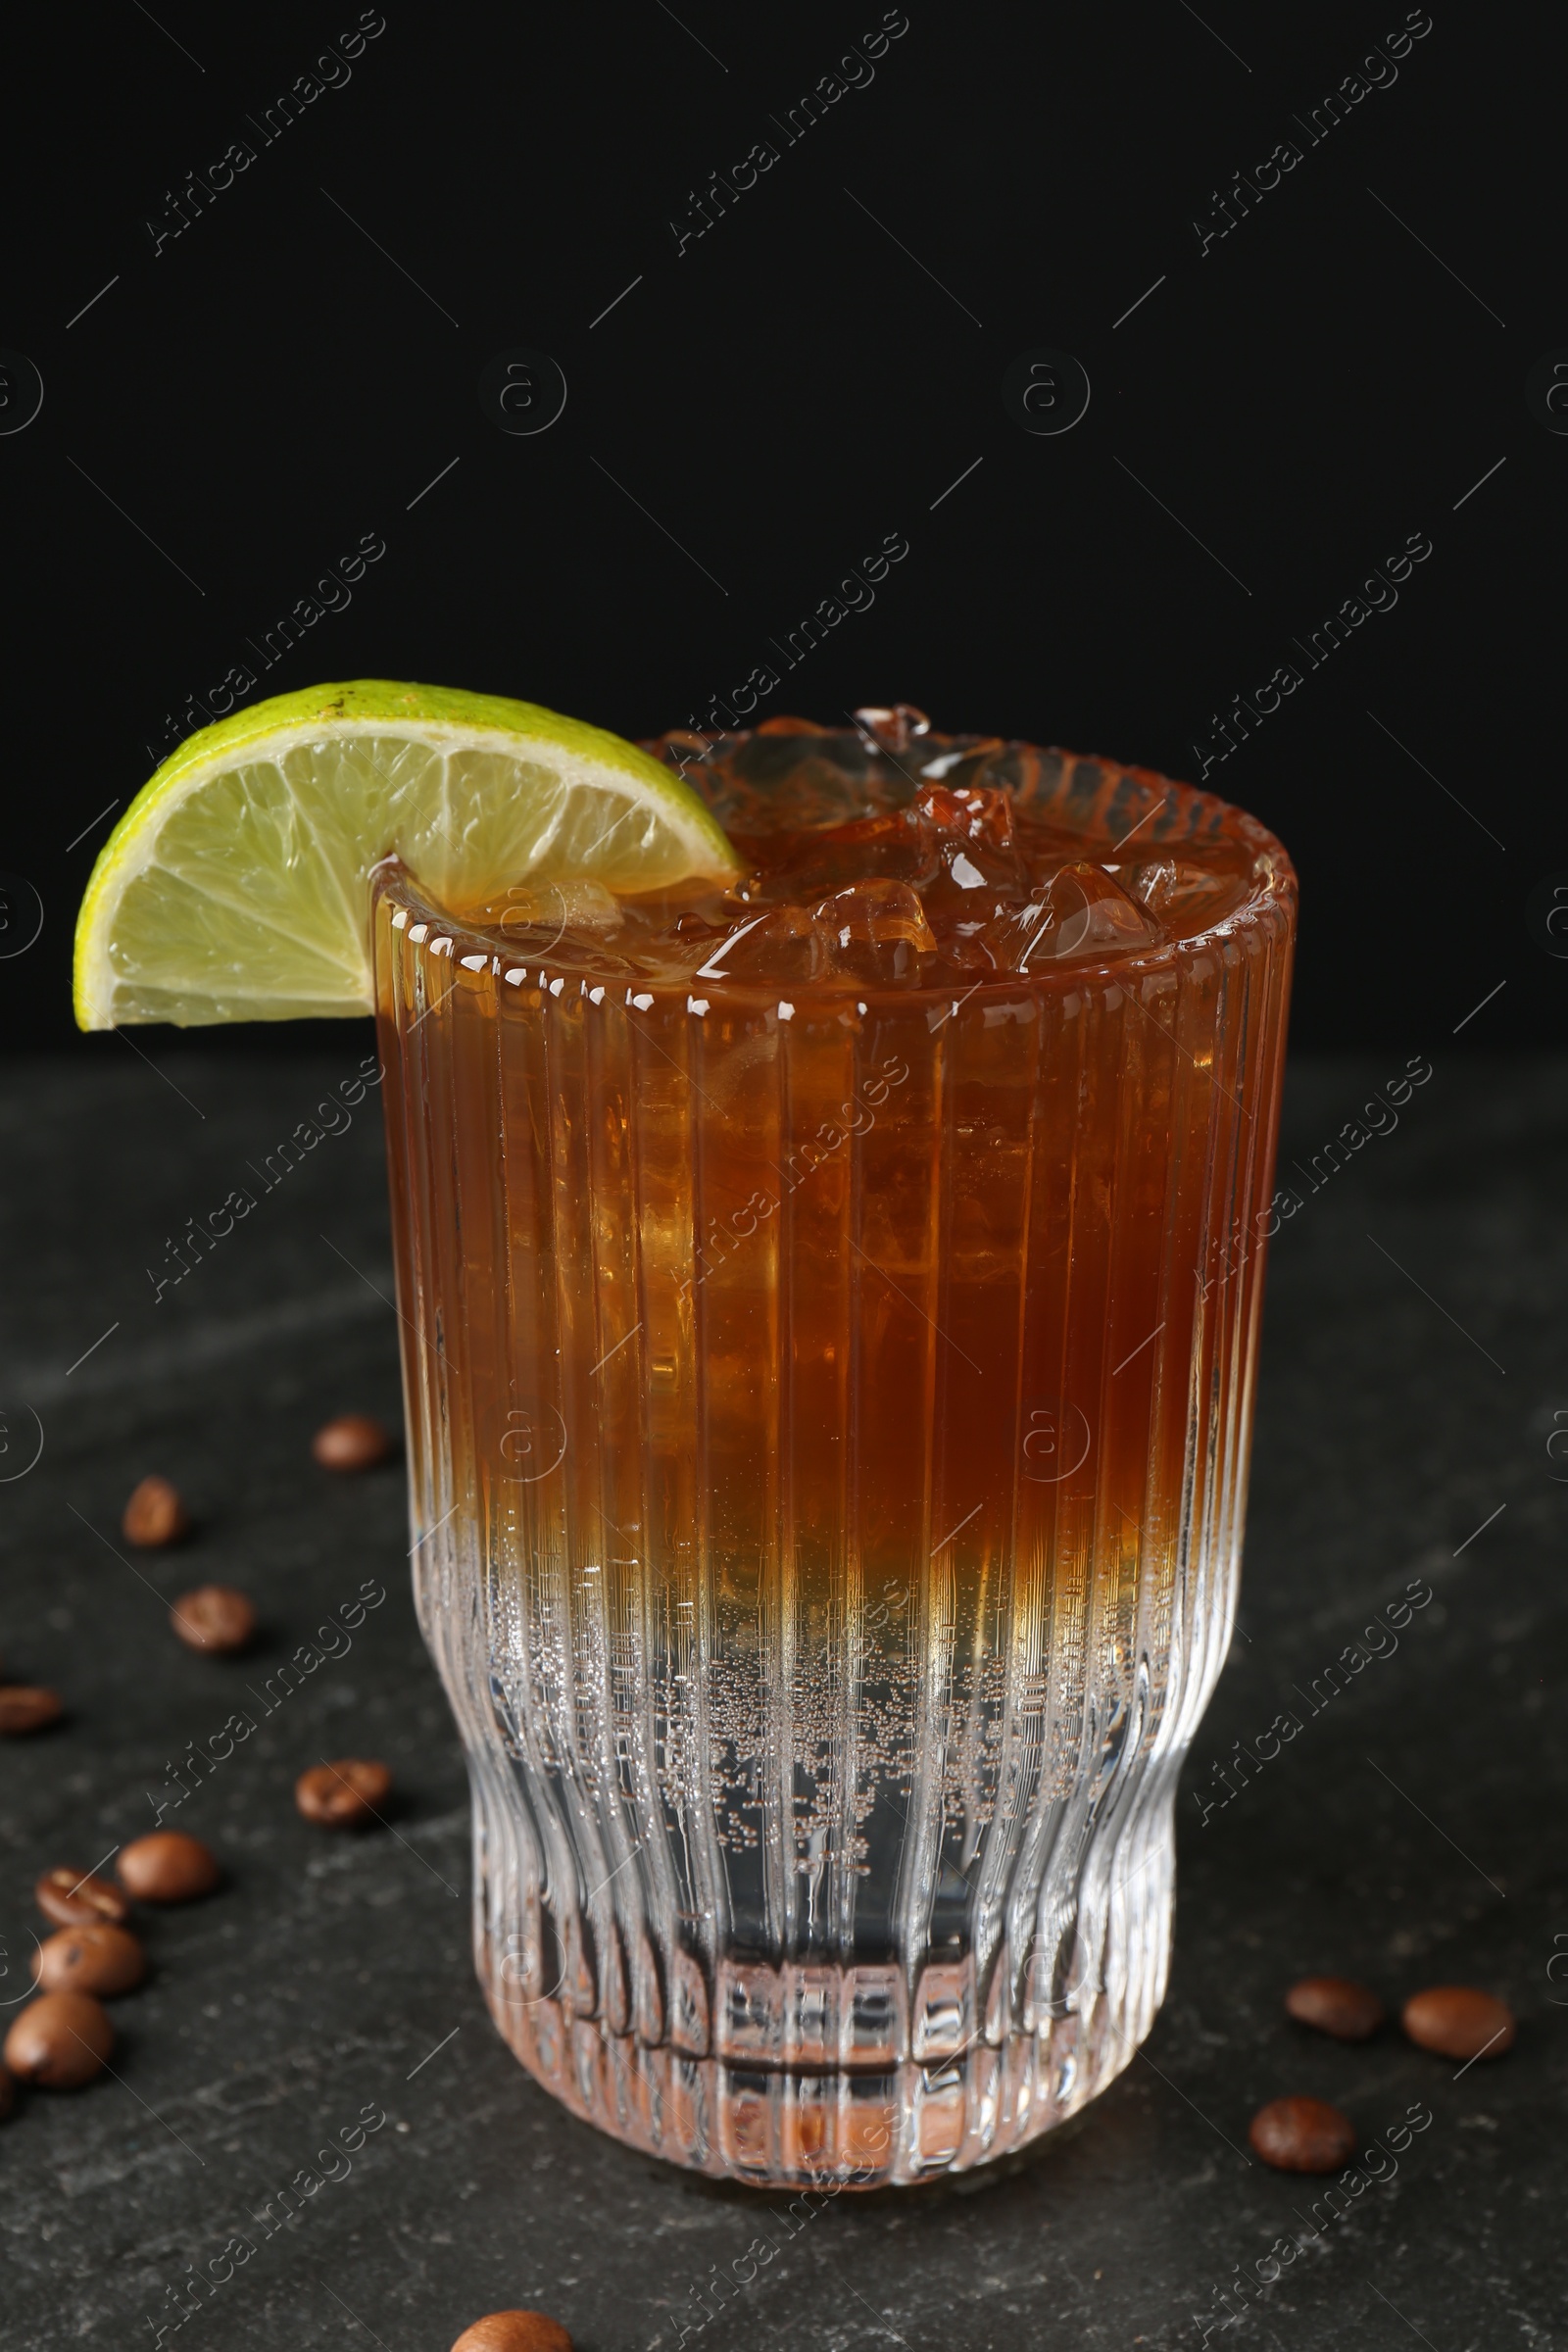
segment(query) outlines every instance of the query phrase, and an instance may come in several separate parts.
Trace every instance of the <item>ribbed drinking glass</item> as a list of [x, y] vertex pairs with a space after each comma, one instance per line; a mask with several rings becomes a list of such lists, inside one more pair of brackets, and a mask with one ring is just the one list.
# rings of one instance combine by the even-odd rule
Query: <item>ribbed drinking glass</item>
[[[964, 988], [826, 975], [637, 977], [608, 949], [515, 950], [505, 924], [455, 917], [394, 865], [379, 870], [374, 917], [420, 1619], [458, 1718], [474, 1791], [476, 1962], [497, 2026], [524, 2066], [573, 2112], [643, 2150], [754, 2184], [913, 2181], [994, 2160], [1070, 2117], [1129, 2061], [1162, 1998], [1170, 1946], [1175, 1779], [1229, 1642], [1238, 1569], [1295, 904], [1290, 861], [1252, 818], [1147, 772], [1012, 745], [971, 757], [929, 734], [917, 746], [1076, 837], [1085, 875], [1029, 951]], [[1188, 906], [1186, 921], [1098, 922], [1097, 873], [1116, 906]]]

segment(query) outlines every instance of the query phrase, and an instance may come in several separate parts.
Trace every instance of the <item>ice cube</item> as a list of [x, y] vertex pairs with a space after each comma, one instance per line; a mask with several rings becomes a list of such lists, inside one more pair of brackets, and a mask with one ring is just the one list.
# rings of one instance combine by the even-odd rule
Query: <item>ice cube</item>
[[888, 797], [860, 733], [850, 726], [836, 732], [798, 718], [782, 716], [764, 721], [754, 733], [710, 734], [676, 729], [642, 746], [681, 775], [734, 838], [811, 830], [843, 823], [886, 804]]
[[[722, 796], [708, 795], [711, 808], [732, 838], [750, 841], [785, 833], [810, 833], [840, 827], [864, 816], [875, 801], [863, 773], [857, 773], [821, 752], [824, 741], [837, 745], [842, 739], [795, 736], [755, 738], [736, 757], [728, 789]], [[847, 740], [859, 752], [858, 738]]]
[[918, 895], [906, 882], [878, 878], [855, 882], [833, 893], [814, 909], [816, 915], [834, 935], [841, 946], [857, 943], [888, 945], [905, 942], [923, 952], [932, 952], [935, 944]]
[[883, 879], [918, 885], [935, 878], [939, 870], [938, 836], [910, 808], [864, 816], [783, 847], [754, 840], [747, 847], [765, 866], [770, 847], [773, 855], [765, 883], [769, 897], [812, 903], [836, 887], [846, 887], [858, 879]]
[[995, 917], [971, 931], [938, 934], [938, 957], [929, 970], [922, 964], [921, 979], [926, 985], [939, 985], [949, 979], [956, 979], [963, 983], [988, 977], [1000, 967], [988, 941]]
[[928, 786], [917, 796], [910, 809], [934, 855], [935, 871], [922, 885], [922, 898], [929, 922], [945, 946], [956, 938], [975, 935], [1010, 906], [1022, 905], [1030, 895], [1030, 873], [1011, 845], [1011, 814], [1004, 796], [991, 791]]
[[913, 804], [915, 810], [941, 833], [1001, 852], [1011, 850], [1014, 836], [1011, 796], [993, 788], [927, 784], [917, 795]]
[[694, 976], [706, 980], [802, 981], [816, 978], [831, 967], [830, 944], [827, 933], [809, 910], [796, 906], [782, 906], [749, 913], [714, 944]]
[[918, 978], [918, 956], [935, 953], [937, 946], [918, 894], [906, 882], [888, 879], [860, 880], [837, 891], [819, 903], [813, 912], [831, 942], [833, 959], [838, 969], [871, 981], [893, 981]]
[[1249, 887], [1246, 878], [1168, 857], [1120, 867], [1115, 879], [1172, 934], [1190, 938], [1234, 912], [1244, 902]]
[[1001, 968], [1024, 972], [1066, 957], [1110, 955], [1157, 945], [1166, 936], [1159, 922], [1125, 893], [1102, 867], [1080, 860], [1059, 869], [1029, 905], [1001, 911], [979, 936]]

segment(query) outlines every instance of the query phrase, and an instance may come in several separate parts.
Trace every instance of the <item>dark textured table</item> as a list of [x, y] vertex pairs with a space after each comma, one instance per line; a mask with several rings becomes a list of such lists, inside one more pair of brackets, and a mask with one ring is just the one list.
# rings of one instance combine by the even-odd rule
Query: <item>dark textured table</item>
[[[714, 2271], [757, 2275], [705, 2331], [710, 2346], [981, 2348], [1231, 2344], [1365, 2352], [1541, 2352], [1566, 2341], [1562, 2120], [1568, 2072], [1562, 1535], [1568, 1508], [1568, 1066], [1444, 1059], [1385, 1132], [1332, 1160], [1325, 1148], [1406, 1056], [1295, 1068], [1281, 1166], [1304, 1203], [1274, 1246], [1241, 1630], [1183, 1785], [1175, 1975], [1149, 2048], [1080, 2122], [1003, 2178], [824, 2202], [809, 2220], [634, 2156], [564, 2116], [515, 2066], [489, 2027], [468, 1965], [466, 1798], [457, 1742], [411, 1612], [401, 1469], [336, 1480], [310, 1460], [310, 1433], [332, 1412], [399, 1410], [379, 1111], [373, 1092], [269, 1193], [249, 1171], [354, 1076], [367, 1035], [346, 1023], [340, 1046], [256, 1059], [222, 1037], [192, 1054], [161, 1036], [91, 1042], [73, 1060], [13, 1065], [5, 1092], [4, 1666], [61, 1689], [70, 1713], [59, 1729], [0, 1748], [2, 1999], [24, 1997], [41, 1868], [90, 1864], [152, 1824], [180, 1759], [244, 1705], [260, 1728], [166, 1817], [218, 1847], [229, 1881], [210, 1901], [149, 1917], [150, 1982], [116, 2007], [116, 2075], [75, 2095], [31, 2094], [0, 2132], [3, 2340], [19, 2352], [74, 2344], [280, 2351], [342, 2344], [438, 2352], [478, 2313], [521, 2303], [559, 2315], [583, 2352], [666, 2352]], [[1363, 1976], [1393, 2003], [1429, 1982], [1475, 1982], [1506, 1994], [1521, 2016], [1513, 2054], [1460, 2071], [1386, 2033], [1359, 2050], [1309, 2036], [1281, 2016], [1283, 1986], [1309, 1969]], [[1321, 2183], [1270, 2173], [1242, 2153], [1254, 2107], [1293, 2088], [1347, 2106], [1369, 2147], [1415, 2105], [1432, 2123], [1314, 2226]], [[290, 1786], [305, 1764], [343, 1752], [385, 1756], [402, 1792], [391, 1830], [334, 1839], [296, 1818]], [[244, 1587], [264, 1610], [266, 1638], [244, 1660], [205, 1660], [171, 1638], [167, 1599], [207, 1579]], [[126, 1492], [154, 1468], [184, 1490], [200, 1524], [179, 1552], [129, 1555], [117, 1528]], [[258, 1207], [157, 1298], [182, 1234], [243, 1185]], [[240, 2232], [256, 2249], [178, 2328], [174, 2292]], [[1434, 1596], [1396, 1631], [1363, 1633], [1413, 1580]], [[315, 1641], [322, 1661], [264, 1712], [283, 1659]], [[368, 1582], [388, 1596], [343, 1635], [320, 1634]], [[1257, 1737], [1285, 1710], [1302, 1730], [1265, 1760]], [[762, 2232], [780, 2248], [761, 2268], [745, 2250]]]

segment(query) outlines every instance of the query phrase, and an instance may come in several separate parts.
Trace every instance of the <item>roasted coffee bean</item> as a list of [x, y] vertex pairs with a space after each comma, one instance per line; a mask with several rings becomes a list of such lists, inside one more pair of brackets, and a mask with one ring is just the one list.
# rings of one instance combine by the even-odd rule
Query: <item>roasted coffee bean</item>
[[246, 1595], [231, 1588], [208, 1584], [181, 1596], [172, 1606], [171, 1620], [175, 1635], [191, 1648], [210, 1653], [235, 1653], [248, 1645], [256, 1630], [256, 1612]]
[[16, 2089], [16, 2080], [9, 2069], [0, 2063], [0, 2120], [4, 2119], [11, 2111], [15, 2103]]
[[326, 1423], [317, 1432], [311, 1446], [317, 1463], [339, 1472], [359, 1472], [385, 1462], [393, 1451], [393, 1439], [384, 1425], [372, 1417], [361, 1414], [346, 1414]]
[[4, 2061], [18, 2078], [50, 2088], [75, 2088], [99, 2075], [115, 2043], [114, 2030], [101, 2002], [81, 1991], [58, 1991], [43, 1994], [21, 2009], [11, 2026], [4, 2043]]
[[122, 1529], [127, 1541], [141, 1548], [157, 1548], [178, 1542], [188, 1531], [189, 1522], [180, 1496], [174, 1486], [159, 1475], [145, 1477], [129, 1495], [122, 1514]]
[[1285, 1997], [1285, 2007], [1291, 2018], [1342, 2040], [1360, 2041], [1369, 2038], [1386, 2018], [1385, 2006], [1373, 1991], [1349, 1979], [1327, 1976], [1302, 1979], [1290, 1987]]
[[1404, 2004], [1400, 2019], [1406, 2034], [1422, 2048], [1454, 2060], [1501, 2057], [1513, 2044], [1516, 2027], [1514, 2015], [1504, 2002], [1482, 1990], [1464, 1986], [1436, 1986], [1419, 1991]]
[[329, 1827], [357, 1827], [366, 1825], [384, 1803], [392, 1786], [389, 1768], [377, 1761], [346, 1758], [313, 1767], [300, 1776], [295, 1788], [295, 1801], [300, 1814], [311, 1822]]
[[1355, 2145], [1355, 2127], [1341, 2111], [1313, 2097], [1286, 2096], [1266, 2104], [1253, 2116], [1248, 2135], [1254, 2150], [1272, 2168], [1322, 2175], [1342, 2168], [1348, 2162]]
[[452, 2352], [572, 2352], [572, 2341], [566, 2330], [554, 2320], [536, 2311], [513, 2310], [489, 2314], [467, 2327], [452, 2346]]
[[42, 1992], [76, 1991], [106, 1998], [128, 1990], [143, 1982], [146, 1966], [144, 1950], [138, 1938], [126, 1929], [102, 1921], [88, 1925], [58, 1930], [36, 1949], [31, 1965], [33, 1977]]
[[63, 1712], [63, 1703], [58, 1693], [51, 1689], [19, 1685], [0, 1686], [0, 1735], [14, 1737], [34, 1733], [58, 1721]]
[[121, 1926], [129, 1916], [129, 1901], [122, 1889], [95, 1876], [83, 1874], [66, 1865], [44, 1871], [34, 1886], [34, 1899], [45, 1916], [57, 1925], [67, 1927], [86, 1925], [101, 1921]]
[[122, 1884], [135, 1898], [156, 1903], [180, 1902], [208, 1893], [219, 1884], [220, 1868], [212, 1850], [192, 1836], [177, 1832], [154, 1832], [122, 1848], [116, 1865]]

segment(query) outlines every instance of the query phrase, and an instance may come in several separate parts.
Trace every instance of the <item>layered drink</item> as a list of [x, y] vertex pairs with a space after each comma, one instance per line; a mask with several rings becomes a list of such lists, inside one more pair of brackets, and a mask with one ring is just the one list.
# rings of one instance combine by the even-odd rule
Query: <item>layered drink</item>
[[421, 1621], [458, 1714], [476, 1793], [476, 1957], [496, 2022], [523, 2064], [575, 2112], [646, 2151], [758, 2184], [913, 2181], [993, 2160], [1069, 2116], [1128, 2063], [1162, 1995], [1169, 1950], [1175, 1776], [1225, 1653], [1235, 1598], [1295, 906], [1294, 874], [1278, 842], [1240, 810], [1149, 772], [997, 739], [940, 736], [906, 709], [649, 746], [703, 796], [739, 855], [736, 876], [649, 897], [524, 877], [473, 904], [440, 904], [394, 858], [376, 869], [373, 915]]

